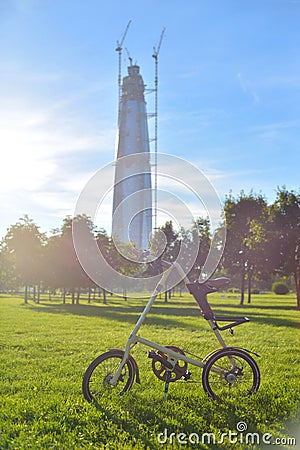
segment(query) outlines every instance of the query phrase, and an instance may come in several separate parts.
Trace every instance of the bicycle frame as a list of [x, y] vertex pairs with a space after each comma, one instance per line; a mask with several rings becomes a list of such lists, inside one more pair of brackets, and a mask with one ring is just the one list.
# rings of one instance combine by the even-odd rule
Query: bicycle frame
[[[177, 270], [186, 284], [190, 281], [178, 263], [169, 263], [165, 261], [162, 261], [162, 265], [169, 269], [163, 272], [160, 282], [156, 287], [128, 339], [126, 345], [123, 358], [117, 370], [109, 383], [116, 386], [124, 365], [129, 357], [131, 348], [138, 343], [142, 344], [160, 351], [169, 356], [174, 367], [178, 360], [180, 360], [203, 369], [205, 365], [205, 361], [213, 352], [206, 356], [201, 360], [197, 360], [189, 357], [184, 354], [181, 354], [161, 345], [141, 337], [138, 333], [157, 296], [162, 292], [161, 286], [163, 286], [169, 275], [168, 270], [173, 268]], [[226, 348], [227, 346], [216, 325], [214, 321], [209, 319], [208, 322], [218, 341], [222, 348]], [[222, 373], [222, 370], [214, 366], [211, 370], [217, 373]], [[232, 364], [235, 364], [234, 359]]]

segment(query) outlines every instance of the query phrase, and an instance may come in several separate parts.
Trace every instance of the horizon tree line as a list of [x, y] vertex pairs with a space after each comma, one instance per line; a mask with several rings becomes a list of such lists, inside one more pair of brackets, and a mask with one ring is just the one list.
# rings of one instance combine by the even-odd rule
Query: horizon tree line
[[[289, 277], [293, 279], [297, 298], [297, 308], [300, 308], [300, 192], [290, 191], [283, 187], [277, 189], [276, 198], [272, 204], [268, 204], [266, 198], [261, 194], [240, 192], [235, 198], [231, 193], [224, 200], [224, 222], [226, 223], [227, 235], [224, 252], [216, 273], [232, 278], [241, 291], [240, 305], [244, 304], [246, 292], [250, 303], [253, 286], [271, 280], [275, 277]], [[26, 215], [10, 227], [0, 244], [0, 291], [9, 291], [24, 287], [24, 302], [28, 301], [29, 288], [33, 289], [35, 301], [39, 303], [41, 290], [51, 292], [59, 289], [62, 294], [62, 301], [66, 302], [67, 292], [72, 296], [72, 304], [79, 304], [81, 291], [88, 292], [89, 298], [99, 287], [89, 278], [80, 265], [73, 245], [72, 234], [72, 221], [78, 221], [92, 236], [108, 263], [121, 273], [134, 274], [136, 270], [136, 265], [119, 254], [113, 242], [104, 229], [96, 229], [90, 219], [86, 216], [66, 217], [61, 227], [52, 231], [50, 238], [40, 232], [38, 226]], [[166, 245], [163, 258], [169, 261], [175, 261], [182, 242], [188, 240], [192, 243], [198, 235], [200, 242], [198, 255], [189, 275], [191, 280], [197, 279], [209, 251], [212, 234], [209, 218], [198, 217], [189, 230], [183, 229], [175, 230], [172, 221], [168, 221], [159, 229], [165, 233]], [[159, 270], [159, 264], [146, 264], [144, 277]], [[106, 301], [106, 291], [102, 290], [104, 302]]]

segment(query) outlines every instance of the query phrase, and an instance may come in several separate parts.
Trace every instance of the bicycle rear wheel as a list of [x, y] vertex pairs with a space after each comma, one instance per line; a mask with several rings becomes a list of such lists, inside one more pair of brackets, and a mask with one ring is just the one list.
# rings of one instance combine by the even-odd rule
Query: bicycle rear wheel
[[225, 348], [212, 355], [208, 360], [204, 367], [202, 375], [202, 382], [204, 390], [214, 399], [224, 400], [233, 396], [250, 396], [258, 390], [260, 382], [260, 373], [256, 361], [246, 352], [239, 349]]
[[111, 350], [98, 356], [88, 367], [84, 375], [82, 383], [82, 391], [86, 400], [91, 403], [92, 401], [99, 402], [104, 395], [114, 392], [121, 395], [130, 389], [133, 383], [135, 376], [135, 368], [133, 363], [129, 358], [126, 362], [123, 367], [116, 386], [111, 385], [110, 382], [118, 368], [123, 358], [124, 354], [122, 350]]

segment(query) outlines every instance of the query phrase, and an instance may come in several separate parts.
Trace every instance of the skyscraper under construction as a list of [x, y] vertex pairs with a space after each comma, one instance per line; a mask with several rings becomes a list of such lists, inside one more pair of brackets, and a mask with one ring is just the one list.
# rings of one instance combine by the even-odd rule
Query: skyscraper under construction
[[138, 65], [133, 65], [130, 58], [130, 65], [128, 69], [128, 75], [123, 78], [121, 97], [119, 101], [119, 116], [114, 188], [113, 203], [113, 210], [112, 233], [115, 239], [120, 242], [127, 243], [131, 242], [137, 249], [148, 249], [150, 234], [152, 230], [152, 199], [150, 154], [146, 104], [144, 96], [145, 86]]

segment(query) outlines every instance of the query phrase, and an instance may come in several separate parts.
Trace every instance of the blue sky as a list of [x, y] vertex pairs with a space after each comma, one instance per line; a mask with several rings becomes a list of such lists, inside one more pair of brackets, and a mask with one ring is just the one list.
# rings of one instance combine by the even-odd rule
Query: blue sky
[[[185, 2], [175, 0], [129, 1], [73, 0], [0, 0], [0, 133], [1, 167], [0, 187], [1, 205], [0, 236], [4, 235], [8, 227], [26, 212], [45, 231], [60, 226], [64, 217], [74, 211], [77, 198], [85, 184], [96, 171], [114, 159], [117, 124], [117, 64], [116, 41], [121, 38], [128, 21], [132, 20], [124, 45], [140, 66], [144, 80], [149, 88], [153, 87], [154, 75], [152, 52], [159, 39], [162, 28], [166, 26], [166, 34], [160, 50], [159, 85], [159, 151], [184, 158], [198, 167], [209, 179], [223, 200], [230, 190], [237, 195], [240, 190], [262, 192], [270, 202], [274, 200], [277, 186], [298, 190], [300, 186], [299, 172], [300, 162], [299, 142], [300, 134], [300, 0], [189, 0]], [[109, 228], [110, 216], [108, 210], [103, 213], [102, 226]], [[148, 113], [153, 109], [153, 95], [147, 97]], [[123, 76], [127, 63], [126, 50], [123, 54]]]

